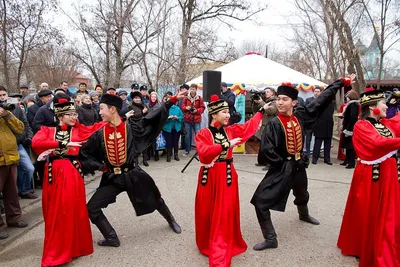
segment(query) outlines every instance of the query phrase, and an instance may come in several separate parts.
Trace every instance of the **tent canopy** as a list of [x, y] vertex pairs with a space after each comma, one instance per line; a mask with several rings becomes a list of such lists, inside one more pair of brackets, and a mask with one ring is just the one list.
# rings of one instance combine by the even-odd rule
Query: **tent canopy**
[[[277, 87], [283, 82], [290, 82], [294, 84], [303, 85], [299, 87], [308, 91], [305, 87], [314, 86], [322, 86], [326, 87], [327, 85], [319, 81], [301, 73], [290, 68], [259, 55], [255, 54], [250, 54], [242, 57], [215, 70], [222, 72], [222, 81], [230, 84], [239, 83], [243, 83], [247, 86], [251, 85], [259, 87], [264, 86], [272, 86]], [[200, 76], [188, 82], [188, 84], [194, 83], [199, 84], [203, 84], [203, 77]]]

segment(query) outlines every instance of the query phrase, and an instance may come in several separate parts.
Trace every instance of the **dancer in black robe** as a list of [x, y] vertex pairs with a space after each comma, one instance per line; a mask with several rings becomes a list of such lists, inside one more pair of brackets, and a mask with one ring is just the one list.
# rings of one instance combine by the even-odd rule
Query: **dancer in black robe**
[[101, 210], [116, 201], [116, 196], [122, 192], [126, 191], [138, 216], [151, 213], [156, 209], [165, 218], [174, 232], [180, 233], [181, 229], [170, 212], [152, 178], [138, 166], [138, 156], [153, 143], [160, 132], [168, 116], [168, 109], [180, 99], [184, 97], [184, 93], [171, 98], [158, 109], [154, 110], [146, 116], [139, 120], [132, 120], [133, 110], [127, 113], [128, 122], [124, 123], [119, 116], [119, 112], [122, 106], [122, 101], [119, 97], [107, 94], [102, 96], [100, 103], [100, 113], [102, 120], [108, 122], [104, 128], [96, 132], [80, 150], [80, 157], [84, 172], [91, 172], [102, 169], [103, 173], [100, 185], [88, 203], [89, 218], [99, 229], [105, 239], [98, 242], [99, 246], [111, 246], [118, 247], [120, 242], [116, 233]]
[[271, 220], [270, 209], [283, 212], [291, 189], [295, 197], [294, 203], [298, 207], [299, 219], [316, 225], [320, 224], [317, 220], [309, 216], [307, 204], [309, 200], [307, 173], [305, 169], [309, 162], [307, 157], [303, 153], [303, 132], [311, 128], [322, 113], [334, 99], [337, 92], [341, 87], [351, 84], [355, 76], [353, 74], [347, 78], [338, 80], [329, 86], [312, 102], [307, 106], [296, 103], [298, 92], [291, 84], [284, 84], [278, 87], [277, 93], [278, 97], [277, 101], [278, 115], [267, 124], [262, 136], [260, 149], [271, 166], [264, 178], [260, 183], [253, 196], [251, 202], [255, 207], [257, 217], [265, 240], [254, 246], [253, 250], [263, 250], [269, 248], [277, 248], [278, 244], [275, 231]]

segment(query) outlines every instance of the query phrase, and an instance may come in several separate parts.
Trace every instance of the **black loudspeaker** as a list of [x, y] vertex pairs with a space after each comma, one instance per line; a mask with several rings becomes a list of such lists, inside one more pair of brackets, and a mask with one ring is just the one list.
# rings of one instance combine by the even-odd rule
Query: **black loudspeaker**
[[210, 102], [211, 96], [215, 94], [216, 95], [218, 95], [218, 97], [221, 97], [221, 72], [217, 71], [204, 71], [203, 74], [203, 98], [204, 102]]

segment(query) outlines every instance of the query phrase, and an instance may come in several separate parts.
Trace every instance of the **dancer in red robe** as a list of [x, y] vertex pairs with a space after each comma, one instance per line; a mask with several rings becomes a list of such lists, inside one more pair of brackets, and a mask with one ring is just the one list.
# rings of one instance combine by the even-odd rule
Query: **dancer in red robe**
[[233, 164], [232, 153], [233, 147], [243, 143], [255, 134], [260, 124], [264, 110], [270, 107], [266, 105], [257, 112], [252, 119], [241, 125], [236, 124], [229, 126], [229, 107], [226, 101], [218, 99], [219, 96], [213, 95], [208, 107], [210, 126], [200, 131], [195, 137], [197, 150], [202, 167], [200, 169], [195, 204], [195, 215], [196, 243], [201, 253], [209, 257], [209, 266], [230, 266], [232, 257], [242, 253], [248, 248], [241, 235], [240, 224], [239, 193], [238, 188], [238, 177]]
[[77, 116], [74, 105], [66, 94], [60, 94], [55, 97], [54, 104], [56, 116], [60, 122], [57, 127], [42, 127], [32, 140], [32, 146], [35, 152], [41, 158], [47, 157], [43, 186], [42, 205], [45, 227], [44, 249], [41, 266], [55, 266], [70, 262], [73, 258], [93, 253], [93, 246], [91, 229], [86, 204], [86, 197], [83, 176], [78, 156], [81, 142], [89, 138], [91, 134], [102, 127], [105, 123], [99, 123], [92, 126], [84, 126], [76, 122]]
[[360, 261], [359, 266], [366, 267], [400, 267], [400, 183], [399, 179], [400, 163], [395, 154], [400, 147], [400, 114], [391, 119], [385, 119], [387, 108], [384, 93], [375, 89], [361, 95], [362, 117], [354, 126], [353, 137], [353, 144], [359, 158], [354, 174], [348, 197], [343, 219], [338, 241], [338, 246], [344, 255], [356, 256]]

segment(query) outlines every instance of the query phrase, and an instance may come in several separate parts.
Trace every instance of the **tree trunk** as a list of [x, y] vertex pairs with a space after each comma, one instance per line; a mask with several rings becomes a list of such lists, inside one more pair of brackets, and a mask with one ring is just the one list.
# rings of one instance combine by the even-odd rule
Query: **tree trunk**
[[357, 77], [357, 81], [354, 85], [354, 90], [359, 94], [364, 91], [365, 85], [365, 81], [363, 75], [363, 70], [361, 64], [360, 58], [357, 50], [355, 47], [350, 27], [345, 20], [343, 15], [340, 11], [335, 5], [332, 0], [328, 0], [330, 11], [327, 12], [333, 25], [338, 35], [341, 47], [345, 53], [346, 57], [349, 62], [349, 65], [347, 69], [348, 74], [356, 73]]
[[2, 58], [3, 70], [5, 82], [7, 89], [11, 89], [12, 87], [10, 80], [9, 68], [8, 63], [8, 51], [7, 24], [7, 7], [6, 2], [7, 1], [3, 0], [3, 9], [4, 15], [2, 19], [2, 30], [3, 48], [4, 50], [2, 54]]

